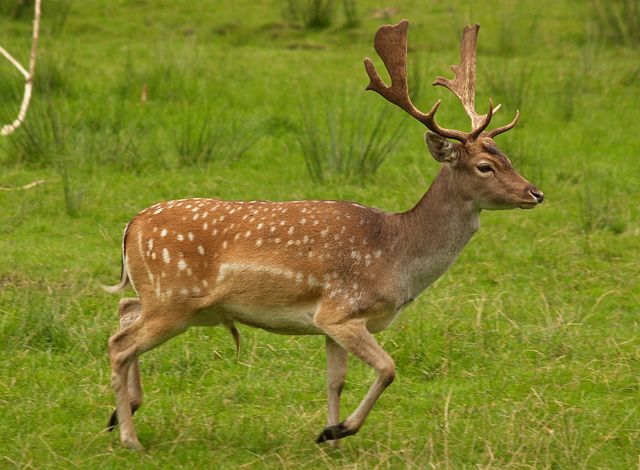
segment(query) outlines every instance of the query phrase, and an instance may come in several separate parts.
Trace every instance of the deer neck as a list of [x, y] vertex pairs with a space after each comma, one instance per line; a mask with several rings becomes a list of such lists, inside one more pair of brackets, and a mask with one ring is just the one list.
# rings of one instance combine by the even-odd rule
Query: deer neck
[[479, 227], [479, 211], [470, 200], [465, 198], [456, 183], [455, 170], [444, 164], [435, 180], [420, 201], [409, 211], [397, 214], [399, 235], [398, 245], [402, 247], [402, 255], [398, 259], [406, 286], [406, 291], [409, 298], [414, 298], [439, 277], [453, 264], [459, 254]]

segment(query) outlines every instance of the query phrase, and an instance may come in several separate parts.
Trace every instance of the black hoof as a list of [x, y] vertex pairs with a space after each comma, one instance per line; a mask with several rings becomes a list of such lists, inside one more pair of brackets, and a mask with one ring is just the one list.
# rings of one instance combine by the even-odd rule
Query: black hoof
[[322, 443], [326, 441], [333, 440], [337, 440], [350, 435], [355, 434], [355, 431], [350, 430], [345, 427], [344, 423], [338, 423], [340, 424], [325, 427], [316, 440], [316, 443]]
[[[107, 425], [107, 430], [108, 432], [112, 432], [117, 424], [118, 424], [117, 409], [114, 409]], [[134, 415], [136, 411], [139, 407], [139, 405], [132, 405], [132, 415]]]
[[107, 430], [108, 432], [112, 432], [118, 423], [117, 415], [117, 411], [118, 410], [114, 409], [107, 425]]

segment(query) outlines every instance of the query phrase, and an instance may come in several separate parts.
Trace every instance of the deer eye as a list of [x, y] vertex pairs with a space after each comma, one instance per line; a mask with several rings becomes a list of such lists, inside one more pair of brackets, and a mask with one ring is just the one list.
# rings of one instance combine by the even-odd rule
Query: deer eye
[[484, 163], [482, 164], [480, 164], [476, 167], [479, 172], [484, 174], [489, 173], [494, 171], [491, 165]]

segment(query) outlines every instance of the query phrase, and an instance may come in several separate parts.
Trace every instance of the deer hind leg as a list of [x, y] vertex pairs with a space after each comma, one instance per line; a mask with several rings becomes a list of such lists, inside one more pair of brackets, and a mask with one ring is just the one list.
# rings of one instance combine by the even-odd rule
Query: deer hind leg
[[111, 377], [112, 385], [116, 398], [116, 412], [118, 421], [120, 425], [120, 440], [124, 446], [137, 450], [143, 450], [135, 432], [132, 419], [131, 400], [129, 394], [129, 381], [131, 366], [139, 355], [158, 346], [172, 337], [177, 335], [186, 330], [185, 326], [175, 320], [180, 316], [156, 315], [143, 304], [140, 316], [138, 320], [118, 332], [109, 339], [109, 352], [112, 372]]
[[[129, 369], [127, 382], [128, 388], [128, 392], [131, 405], [131, 414], [133, 415], [138, 408], [142, 405], [143, 397], [139, 368], [139, 362], [136, 356], [131, 362]], [[124, 298], [119, 301], [120, 331], [133, 323], [139, 318], [141, 311], [141, 306], [139, 298]], [[107, 427], [108, 431], [112, 431], [118, 423], [117, 410], [114, 409], [109, 420]]]
[[395, 379], [395, 367], [393, 359], [379, 345], [366, 327], [364, 320], [360, 319], [354, 319], [337, 322], [332, 322], [320, 312], [316, 316], [316, 324], [334, 341], [340, 346], [374, 368], [378, 375], [376, 379], [355, 411], [345, 420], [337, 424], [331, 424], [324, 429], [317, 439], [318, 443], [330, 440], [337, 440], [357, 433], [374, 405], [386, 387]]
[[[347, 367], [348, 352], [327, 335], [326, 340], [327, 370], [327, 384], [328, 406], [328, 427], [339, 425], [340, 419], [340, 397], [344, 384]], [[336, 445], [338, 440], [330, 440], [331, 445]]]

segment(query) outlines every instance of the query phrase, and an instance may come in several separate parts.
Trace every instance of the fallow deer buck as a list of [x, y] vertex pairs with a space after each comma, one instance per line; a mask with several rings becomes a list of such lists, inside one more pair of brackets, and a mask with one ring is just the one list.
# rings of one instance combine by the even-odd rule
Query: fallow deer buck
[[[364, 61], [370, 81], [368, 87], [427, 126], [426, 143], [431, 155], [443, 165], [428, 191], [410, 211], [390, 213], [353, 203], [333, 201], [250, 202], [189, 199], [159, 203], [138, 213], [124, 230], [121, 283], [108, 289], [114, 293], [131, 283], [139, 297], [120, 301], [121, 329], [108, 340], [116, 405], [109, 428], [119, 422], [123, 445], [141, 450], [132, 422], [132, 412], [142, 403], [137, 357], [193, 326], [225, 325], [238, 340], [236, 322], [278, 333], [325, 335], [328, 377], [328, 423], [316, 441], [333, 441], [357, 433], [383, 390], [395, 379], [394, 359], [378, 345], [372, 334], [385, 330], [401, 310], [447, 270], [479, 227], [479, 213], [485, 209], [532, 208], [543, 201], [543, 193], [517, 173], [506, 156], [497, 148], [492, 138], [516, 126], [519, 114], [508, 125], [486, 131], [495, 109], [490, 101], [487, 115], [477, 115], [474, 104], [477, 25], [464, 28], [461, 46], [461, 64], [453, 66], [455, 79], [437, 78], [434, 84], [449, 88], [461, 101], [472, 122], [471, 133], [443, 128], [434, 121], [440, 100], [425, 115], [413, 105], [408, 95], [406, 62], [408, 21], [404, 20], [396, 25], [379, 27], [374, 44], [391, 77], [391, 86], [385, 86], [369, 58]], [[377, 377], [356, 410], [342, 422], [339, 418], [339, 401], [350, 353], [375, 369]]]

